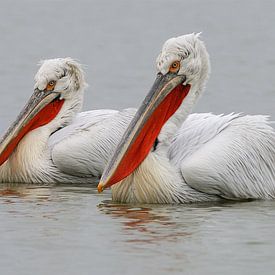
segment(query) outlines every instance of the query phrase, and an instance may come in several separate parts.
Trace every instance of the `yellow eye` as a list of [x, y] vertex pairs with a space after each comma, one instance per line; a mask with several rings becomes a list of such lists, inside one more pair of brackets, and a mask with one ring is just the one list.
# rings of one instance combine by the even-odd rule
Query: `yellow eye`
[[176, 73], [179, 71], [180, 67], [180, 61], [174, 61], [171, 65], [169, 69], [169, 72]]
[[53, 91], [55, 87], [56, 81], [53, 80], [51, 81], [47, 84], [46, 90], [49, 91]]

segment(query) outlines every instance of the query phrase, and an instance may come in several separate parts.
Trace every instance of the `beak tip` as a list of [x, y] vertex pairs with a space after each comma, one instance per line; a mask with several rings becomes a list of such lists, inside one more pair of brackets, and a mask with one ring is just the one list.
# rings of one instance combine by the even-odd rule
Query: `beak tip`
[[104, 190], [104, 183], [103, 182], [99, 182], [98, 186], [97, 187], [98, 193], [102, 193]]

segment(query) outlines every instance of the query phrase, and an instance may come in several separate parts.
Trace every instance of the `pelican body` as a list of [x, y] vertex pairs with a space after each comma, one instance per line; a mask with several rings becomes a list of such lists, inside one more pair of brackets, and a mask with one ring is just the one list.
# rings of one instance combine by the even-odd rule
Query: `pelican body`
[[112, 110], [97, 110], [80, 113], [83, 100], [83, 95], [86, 85], [83, 72], [80, 65], [71, 58], [60, 58], [56, 59], [46, 60], [42, 63], [35, 77], [35, 85], [33, 94], [15, 121], [6, 132], [0, 142], [0, 182], [47, 183], [51, 182], [78, 183], [93, 182], [99, 178], [112, 152], [134, 114], [135, 109], [127, 109], [120, 112]]
[[98, 187], [100, 193], [106, 188], [112, 187], [112, 196], [114, 201], [133, 203], [184, 203], [214, 201], [225, 199], [237, 200], [250, 199], [275, 199], [275, 133], [274, 129], [266, 116], [247, 116], [240, 114], [219, 115], [207, 114], [190, 114], [194, 105], [204, 91], [210, 70], [209, 56], [204, 44], [200, 39], [198, 34], [189, 34], [170, 39], [166, 41], [157, 60], [157, 77], [150, 91], [128, 127], [104, 171]]

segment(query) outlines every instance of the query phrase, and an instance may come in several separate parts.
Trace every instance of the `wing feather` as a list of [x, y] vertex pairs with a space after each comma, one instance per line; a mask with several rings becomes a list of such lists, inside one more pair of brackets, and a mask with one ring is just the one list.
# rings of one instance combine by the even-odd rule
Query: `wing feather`
[[182, 126], [171, 147], [170, 152], [171, 161], [179, 167], [187, 184], [193, 188], [209, 194], [215, 194], [223, 197], [232, 199], [237, 198], [275, 198], [275, 132], [266, 116], [245, 116], [238, 114], [232, 114], [225, 116], [204, 115], [200, 114], [186, 121], [186, 124]]
[[101, 174], [116, 145], [119, 141], [122, 135], [135, 113], [135, 109], [126, 109], [120, 112], [112, 110], [98, 110], [80, 113], [70, 125], [58, 131], [52, 135], [49, 141], [49, 145], [53, 162], [57, 167], [60, 170], [65, 173], [76, 176], [87, 176], [99, 177]]

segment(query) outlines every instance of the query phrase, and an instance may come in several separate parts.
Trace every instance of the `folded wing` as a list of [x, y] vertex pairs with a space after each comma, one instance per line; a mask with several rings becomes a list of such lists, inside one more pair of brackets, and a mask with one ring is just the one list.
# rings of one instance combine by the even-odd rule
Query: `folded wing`
[[170, 160], [178, 166], [187, 184], [193, 188], [206, 193], [219, 195], [219, 196], [232, 199], [237, 198], [275, 198], [275, 132], [266, 116], [246, 116], [233, 114], [225, 116], [218, 116], [201, 114], [192, 116], [185, 121], [174, 140], [170, 150]]
[[84, 177], [99, 177], [101, 174], [116, 145], [119, 141], [135, 112], [135, 109], [126, 109], [120, 112], [112, 110], [96, 110], [87, 112], [83, 112], [77, 115], [77, 116], [70, 125], [61, 129], [53, 134], [49, 140], [49, 145], [51, 152], [52, 161], [59, 170], [67, 174]]

